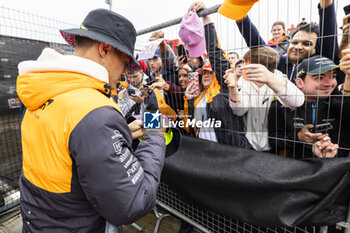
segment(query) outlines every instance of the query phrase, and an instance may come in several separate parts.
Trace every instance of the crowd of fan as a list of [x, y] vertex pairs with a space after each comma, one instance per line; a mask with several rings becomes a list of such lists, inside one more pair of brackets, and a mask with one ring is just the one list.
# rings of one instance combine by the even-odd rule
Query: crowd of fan
[[[214, 24], [209, 15], [201, 18], [205, 37], [206, 53], [201, 56], [188, 44], [184, 54], [177, 56], [168, 44], [163, 41], [152, 58], [140, 62], [140, 67], [126, 73], [125, 82], [121, 81], [115, 99], [126, 117], [142, 114], [146, 110], [150, 94], [156, 90], [164, 100], [165, 103], [160, 110], [175, 121], [185, 122], [180, 129], [182, 133], [203, 139], [235, 146], [273, 153], [292, 158], [327, 158], [348, 156], [350, 152], [349, 98], [350, 90], [350, 54], [349, 23], [350, 15], [346, 15], [343, 21], [341, 42], [338, 47], [337, 26], [333, 0], [319, 1], [319, 24], [302, 22], [290, 36], [286, 35], [285, 24], [280, 21], [273, 23], [271, 31], [273, 38], [266, 42], [261, 38], [257, 29], [247, 16], [236, 23], [250, 50], [240, 59], [238, 53], [232, 51], [226, 54], [220, 46]], [[206, 8], [202, 1], [191, 4], [189, 11], [200, 11]], [[152, 33], [150, 40], [165, 38], [162, 30]], [[209, 121], [209, 128], [188, 124], [196, 121]], [[220, 121], [219, 127], [210, 123]]]

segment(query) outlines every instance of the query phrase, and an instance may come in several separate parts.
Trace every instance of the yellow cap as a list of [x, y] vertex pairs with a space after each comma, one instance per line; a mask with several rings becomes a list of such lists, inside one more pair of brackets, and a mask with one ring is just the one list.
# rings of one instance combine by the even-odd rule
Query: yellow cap
[[218, 10], [218, 14], [219, 13], [224, 16], [234, 20], [239, 20], [243, 18], [247, 14], [254, 4], [255, 3], [259, 1], [260, 0], [225, 0]]

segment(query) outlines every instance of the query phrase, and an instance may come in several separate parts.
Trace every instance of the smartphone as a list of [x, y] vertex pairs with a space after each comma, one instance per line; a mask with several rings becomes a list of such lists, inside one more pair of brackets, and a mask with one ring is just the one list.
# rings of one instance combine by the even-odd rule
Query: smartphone
[[181, 44], [177, 46], [178, 55], [179, 57], [181, 56], [185, 57], [184, 62], [184, 63], [188, 63], [188, 57], [187, 52], [183, 44]]
[[[344, 9], [345, 15], [346, 15], [350, 14], [350, 5], [348, 5], [344, 7]], [[348, 19], [348, 23], [350, 23], [350, 19]]]
[[330, 130], [334, 128], [333, 127], [331, 123], [327, 122], [327, 123], [318, 124], [311, 129], [310, 132], [315, 133], [325, 133]]
[[188, 82], [189, 84], [194, 83], [194, 86], [198, 88], [199, 91], [199, 76], [198, 72], [189, 72], [188, 75], [189, 82]]
[[190, 72], [189, 71], [188, 76], [189, 81], [194, 79], [197, 78], [198, 80], [198, 72]]
[[152, 80], [143, 85], [143, 86], [148, 88], [149, 87], [154, 83], [158, 81], [156, 79], [152, 79]]
[[136, 93], [134, 89], [128, 89], [128, 95], [130, 96]]

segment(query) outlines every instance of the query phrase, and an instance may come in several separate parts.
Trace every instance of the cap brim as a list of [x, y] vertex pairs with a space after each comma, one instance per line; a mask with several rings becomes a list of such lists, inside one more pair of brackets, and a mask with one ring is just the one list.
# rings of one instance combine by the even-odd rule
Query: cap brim
[[315, 69], [305, 73], [308, 73], [306, 74], [316, 75], [323, 74], [334, 69], [340, 68], [339, 67], [339, 65], [335, 65], [329, 64], [331, 65], [327, 65], [318, 67]]
[[133, 55], [133, 51], [131, 51], [117, 40], [110, 37], [106, 35], [92, 31], [76, 28], [75, 29], [71, 29], [59, 30], [61, 34], [64, 39], [70, 46], [74, 47], [76, 46], [76, 42], [75, 37], [77, 35], [82, 37], [86, 37], [90, 39], [104, 43], [110, 45], [116, 49], [120, 51], [125, 54], [131, 58], [131, 61], [126, 68], [129, 70], [139, 66], [138, 62], [136, 60]]
[[182, 138], [181, 134], [179, 130], [180, 129], [174, 128], [170, 128], [168, 129], [172, 131], [172, 138], [170, 142], [166, 147], [166, 151], [165, 156], [166, 157], [170, 156], [176, 153], [178, 150], [181, 144]]
[[206, 41], [204, 37], [203, 38], [200, 42], [200, 43], [195, 46], [191, 46], [187, 44], [187, 47], [189, 54], [190, 57], [198, 57], [202, 56], [205, 52], [206, 48]]
[[198, 74], [202, 75], [203, 71], [203, 70], [207, 70], [212, 72], [214, 71], [210, 68], [201, 68], [196, 71], [197, 73], [198, 71]]
[[218, 10], [218, 14], [219, 13], [224, 16], [234, 20], [239, 20], [243, 18], [247, 14], [254, 4], [255, 3], [253, 3], [249, 5], [236, 5], [229, 2], [231, 1], [225, 0]]

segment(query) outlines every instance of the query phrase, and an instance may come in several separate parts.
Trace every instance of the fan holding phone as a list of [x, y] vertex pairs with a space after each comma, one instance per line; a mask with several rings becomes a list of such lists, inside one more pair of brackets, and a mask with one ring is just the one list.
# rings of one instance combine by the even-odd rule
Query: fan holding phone
[[188, 75], [188, 83], [185, 94], [187, 99], [190, 99], [195, 98], [200, 95], [199, 80], [199, 76], [198, 72], [189, 72]]
[[[184, 45], [182, 44], [181, 44], [177, 46], [177, 50], [179, 59], [179, 63], [181, 63], [183, 65], [187, 64], [189, 59], [188, 58], [188, 51], [186, 50]], [[181, 65], [180, 66], [181, 68]]]

